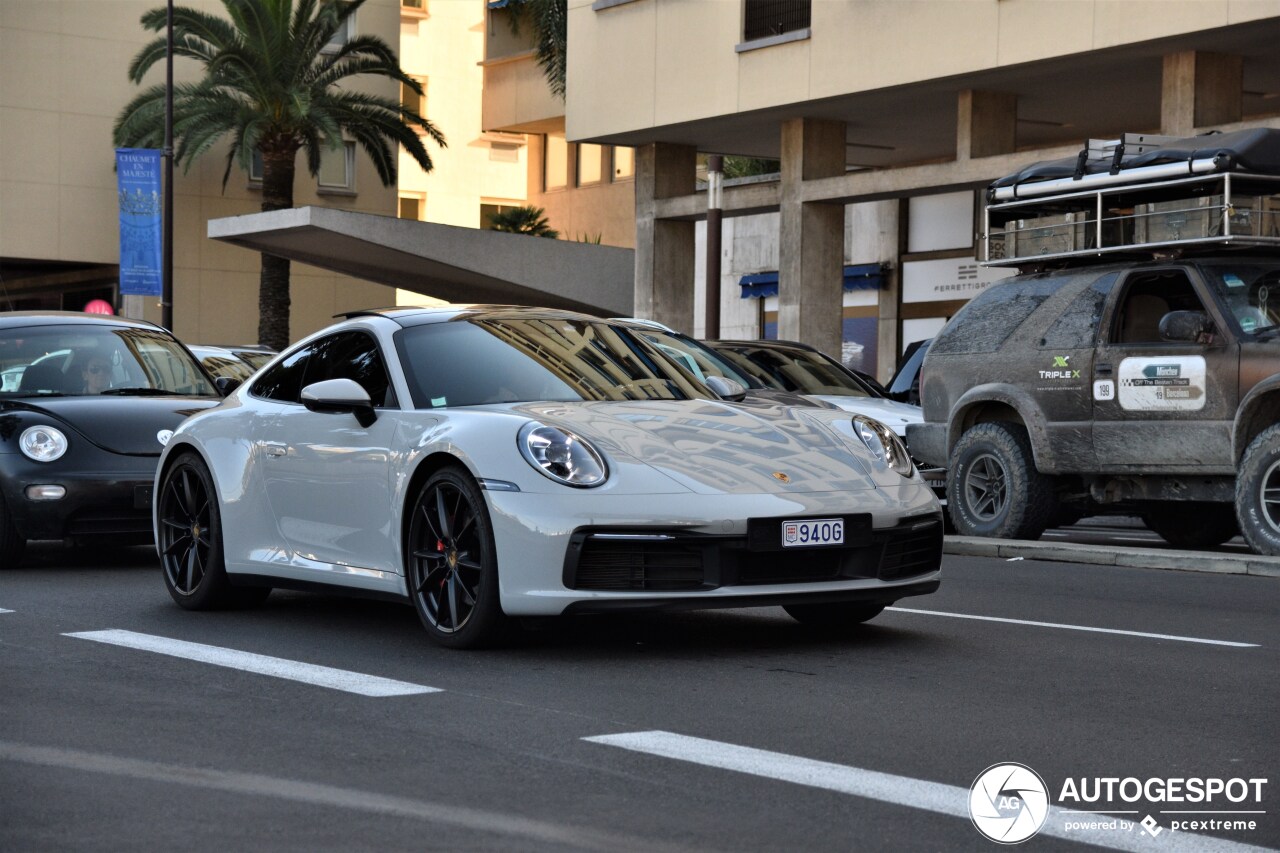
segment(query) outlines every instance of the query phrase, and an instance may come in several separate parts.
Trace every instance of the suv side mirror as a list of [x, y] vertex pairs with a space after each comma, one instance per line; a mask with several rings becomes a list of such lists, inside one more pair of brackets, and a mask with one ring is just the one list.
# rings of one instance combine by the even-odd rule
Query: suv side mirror
[[745, 398], [746, 388], [736, 381], [719, 376], [708, 376], [704, 382], [710, 390], [722, 399], [733, 402], [740, 402]]
[[1204, 335], [1213, 333], [1213, 325], [1206, 312], [1181, 310], [1167, 313], [1160, 319], [1159, 330], [1162, 339], [1168, 341], [1199, 342]]
[[303, 388], [300, 395], [301, 402], [309, 411], [333, 414], [350, 413], [354, 415], [361, 426], [367, 428], [376, 421], [376, 413], [367, 392], [355, 381], [345, 378], [340, 378], [314, 383]]

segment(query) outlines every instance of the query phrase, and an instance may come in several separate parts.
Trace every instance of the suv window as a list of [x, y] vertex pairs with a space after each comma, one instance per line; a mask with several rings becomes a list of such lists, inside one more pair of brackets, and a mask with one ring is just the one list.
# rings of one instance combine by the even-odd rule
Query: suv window
[[1134, 275], [1129, 278], [1114, 321], [1112, 340], [1116, 343], [1163, 343], [1159, 330], [1159, 322], [1168, 312], [1180, 310], [1205, 311], [1204, 306], [1184, 271], [1174, 269]]
[[1061, 276], [1050, 275], [1034, 281], [1018, 280], [1013, 284], [996, 284], [966, 304], [936, 338], [930, 352], [944, 354], [988, 353], [997, 351], [1006, 340], [1054, 293], [1064, 284]]
[[1080, 293], [1048, 330], [1041, 342], [1041, 347], [1056, 349], [1089, 348], [1094, 347], [1101, 324], [1103, 311], [1106, 301], [1120, 274], [1112, 272], [1104, 276]]

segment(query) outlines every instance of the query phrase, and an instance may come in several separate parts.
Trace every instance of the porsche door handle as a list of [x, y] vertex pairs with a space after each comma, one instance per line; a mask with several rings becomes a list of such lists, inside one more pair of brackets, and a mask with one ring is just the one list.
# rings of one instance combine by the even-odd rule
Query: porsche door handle
[[282, 457], [286, 455], [288, 450], [287, 445], [281, 443], [271, 442], [263, 442], [264, 455], [271, 457]]

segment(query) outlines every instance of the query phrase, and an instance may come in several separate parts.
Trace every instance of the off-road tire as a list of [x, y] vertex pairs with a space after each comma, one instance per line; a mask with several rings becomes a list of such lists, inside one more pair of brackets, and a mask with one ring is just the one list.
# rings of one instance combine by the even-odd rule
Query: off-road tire
[[1280, 424], [1265, 430], [1250, 443], [1239, 466], [1237, 479], [1235, 506], [1239, 529], [1252, 549], [1259, 554], [1276, 556], [1280, 554]]
[[1029, 437], [1022, 426], [1006, 422], [989, 422], [976, 425], [963, 434], [953, 450], [947, 477], [948, 510], [958, 534], [1009, 539], [1038, 539], [1047, 527], [1057, 507], [1053, 480], [1036, 469]]

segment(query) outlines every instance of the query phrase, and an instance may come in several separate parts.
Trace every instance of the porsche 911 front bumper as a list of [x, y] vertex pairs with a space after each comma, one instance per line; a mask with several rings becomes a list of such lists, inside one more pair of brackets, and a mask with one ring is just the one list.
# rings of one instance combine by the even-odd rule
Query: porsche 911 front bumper
[[[511, 615], [551, 615], [619, 609], [689, 609], [841, 601], [885, 603], [938, 588], [943, 525], [937, 502], [924, 484], [907, 483], [899, 487], [850, 492], [755, 495], [607, 495], [582, 490], [551, 499], [545, 494], [486, 492], [494, 523], [503, 611]], [[782, 520], [828, 517], [845, 518], [846, 540], [840, 547], [784, 548], [779, 544]]]

